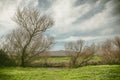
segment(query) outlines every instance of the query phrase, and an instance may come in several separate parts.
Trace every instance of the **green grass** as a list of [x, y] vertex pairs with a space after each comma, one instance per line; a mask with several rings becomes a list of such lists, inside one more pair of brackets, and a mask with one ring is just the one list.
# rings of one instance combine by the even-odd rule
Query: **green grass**
[[68, 62], [69, 61], [69, 57], [55, 57], [47, 59], [52, 62]]
[[[49, 62], [69, 62], [70, 58], [68, 57], [51, 57], [46, 60]], [[100, 57], [96, 56], [94, 56], [92, 60], [93, 61], [100, 61]], [[33, 62], [41, 62], [45, 60], [44, 58], [42, 59], [38, 59]]]
[[[46, 60], [49, 62], [69, 62], [69, 57], [51, 57]], [[44, 58], [42, 59], [38, 59], [33, 62], [41, 62], [45, 60]]]
[[120, 80], [120, 65], [101, 65], [97, 66], [88, 66], [77, 68], [70, 68], [72, 69], [66, 68], [22, 68], [16, 67], [18, 68], [14, 67], [8, 68], [6, 67], [0, 68], [0, 80]]
[[94, 61], [100, 61], [102, 59], [98, 56], [95, 56], [91, 59]]

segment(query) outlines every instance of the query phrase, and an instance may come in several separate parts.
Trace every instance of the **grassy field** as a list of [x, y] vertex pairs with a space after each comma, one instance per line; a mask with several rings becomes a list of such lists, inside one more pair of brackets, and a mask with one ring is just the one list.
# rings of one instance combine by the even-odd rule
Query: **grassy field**
[[[57, 62], [69, 62], [69, 57], [49, 57], [51, 58], [47, 58], [47, 62], [54, 62], [52, 63]], [[34, 61], [35, 62], [44, 62], [45, 60], [45, 58], [41, 59], [43, 58], [41, 58]]]
[[120, 65], [102, 65], [98, 66], [88, 66], [77, 68], [70, 68], [72, 69], [66, 68], [22, 68], [16, 67], [18, 68], [14, 67], [8, 68], [6, 67], [0, 68], [0, 80], [120, 80]]
[[[68, 57], [51, 57], [46, 60], [49, 62], [69, 62], [70, 58]], [[96, 56], [94, 56], [92, 60], [93, 61], [99, 61], [100, 59], [100, 57]], [[38, 59], [33, 62], [41, 62], [45, 60], [44, 58], [42, 59]]]

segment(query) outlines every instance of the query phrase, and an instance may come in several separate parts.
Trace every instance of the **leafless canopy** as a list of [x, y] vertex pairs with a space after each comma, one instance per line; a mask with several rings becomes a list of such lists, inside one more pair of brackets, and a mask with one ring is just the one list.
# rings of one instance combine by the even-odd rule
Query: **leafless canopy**
[[6, 51], [8, 51], [11, 56], [11, 54], [18, 57], [17, 58], [17, 59], [20, 58], [19, 61], [20, 59], [20, 64], [21, 66], [25, 66], [25, 62], [26, 64], [29, 60], [30, 61], [38, 55], [46, 50], [50, 48], [50, 47], [53, 43], [53, 40], [55, 40], [51, 37], [45, 36], [44, 33], [46, 30], [53, 26], [54, 22], [49, 16], [45, 15], [39, 11], [35, 9], [31, 8], [18, 8], [16, 13], [13, 19], [18, 25], [17, 29], [13, 30], [7, 37], [6, 42], [7, 43], [6, 46]]
[[101, 47], [101, 54], [100, 55], [103, 63], [110, 64], [120, 64], [120, 37], [116, 36], [118, 37], [116, 37], [112, 40], [111, 38], [111, 40], [109, 39], [104, 42]]
[[81, 40], [79, 40], [75, 42], [70, 42], [65, 45], [65, 48], [67, 53], [70, 57], [70, 66], [72, 67], [76, 67], [81, 66], [85, 64], [87, 63], [85, 62], [87, 62], [93, 57], [94, 53], [95, 49], [94, 51], [95, 47], [96, 46], [91, 45], [90, 47], [88, 46], [86, 47], [83, 40], [79, 39]]
[[116, 38], [113, 40], [113, 42], [118, 49], [120, 50], [120, 37], [116, 36], [118, 37], [114, 37]]

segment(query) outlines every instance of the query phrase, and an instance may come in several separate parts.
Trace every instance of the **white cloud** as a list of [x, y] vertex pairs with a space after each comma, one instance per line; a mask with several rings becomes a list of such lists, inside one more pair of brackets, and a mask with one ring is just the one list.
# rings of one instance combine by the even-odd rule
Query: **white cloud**
[[[7, 1], [2, 2], [4, 1], [0, 1], [1, 6], [0, 7], [1, 8], [0, 13], [0, 25], [2, 26], [0, 30], [1, 35], [6, 33], [10, 30], [14, 28], [16, 25], [12, 20], [12, 19], [17, 7], [15, 7], [19, 4], [20, 0], [15, 1], [17, 0], [10, 1], [12, 0], [5, 0]], [[14, 5], [14, 3], [15, 3], [15, 4]]]
[[17, 7], [21, 6], [22, 8], [24, 4], [25, 7], [26, 5], [27, 7], [30, 2], [32, 6], [34, 6], [38, 5], [37, 2], [38, 4], [37, 0], [6, 0], [4, 1], [0, 1], [0, 28], [1, 26], [0, 31], [0, 35], [1, 35], [8, 32], [10, 30], [14, 28], [15, 28], [16, 24], [12, 21], [12, 19], [15, 14]]
[[[61, 37], [60, 35], [66, 34], [69, 35], [71, 37], [66, 37], [63, 39], [58, 38], [57, 42], [64, 42], [71, 41], [75, 41], [79, 39], [82, 39], [87, 41], [92, 40], [98, 39], [102, 39], [106, 37], [112, 37], [107, 35], [110, 34], [114, 32], [114, 28], [110, 26], [116, 25], [114, 23], [117, 17], [111, 16], [111, 12], [113, 9], [112, 1], [110, 1], [106, 4], [104, 5], [106, 6], [104, 10], [103, 11], [96, 14], [90, 18], [84, 20], [80, 22], [82, 23], [77, 22], [79, 23], [73, 24], [73, 23], [82, 17], [82, 16], [90, 11], [95, 7], [99, 8], [100, 0], [96, 3], [92, 5], [88, 3], [87, 3], [80, 5], [76, 6], [74, 5], [76, 1], [77, 0], [49, 0], [52, 2], [52, 6], [47, 9], [49, 11], [44, 11], [47, 13], [51, 13], [53, 18], [54, 18], [55, 22], [55, 23], [54, 27], [50, 30], [48, 31], [52, 32], [50, 34], [55, 37]], [[38, 0], [5, 0], [4, 3], [4, 5], [2, 1], [0, 1], [0, 26], [3, 26], [0, 29], [0, 34], [2, 34], [6, 32], [10, 29], [14, 28], [14, 26], [16, 26], [12, 20], [10, 19], [13, 17], [16, 10], [17, 6], [21, 5], [22, 7], [25, 6], [37, 7], [38, 5]], [[99, 34], [104, 36], [99, 36], [95, 37], [91, 35], [91, 32], [88, 36], [84, 37], [85, 36], [80, 37], [78, 36], [82, 34], [77, 35], [78, 37], [70, 35], [69, 34], [72, 32], [76, 33], [77, 32], [87, 33], [87, 31], [92, 31], [101, 29], [102, 27], [103, 29], [102, 31], [98, 31], [101, 33]], [[58, 46], [57, 48], [62, 48], [62, 46]], [[90, 14], [92, 15], [91, 12]], [[114, 34], [113, 36], [115, 36]]]
[[[9, 21], [10, 23], [11, 19], [16, 11], [17, 7], [21, 6], [20, 7], [26, 6], [30, 6], [28, 5], [34, 6], [38, 5], [38, 0], [16, 0], [10, 1], [12, 0], [6, 0], [5, 2], [1, 1], [0, 4], [0, 8], [2, 8], [0, 11], [0, 20], [5, 21]], [[3, 5], [3, 3], [4, 3], [4, 4]]]
[[83, 37], [75, 36], [71, 36], [64, 39], [59, 39], [55, 41], [58, 42], [72, 42], [82, 39], [80, 40], [88, 41], [92, 41], [103, 40], [111, 38], [115, 38], [113, 37], [118, 36], [120, 35], [112, 35], [106, 36], [108, 35], [103, 35], [101, 36], [81, 36]]
[[105, 35], [113, 33], [114, 29], [113, 31], [113, 28], [107, 28], [103, 30], [99, 33], [102, 35]]
[[109, 25], [108, 24], [114, 20], [116, 19], [116, 17], [112, 17], [110, 16], [111, 12], [112, 9], [108, 7], [110, 7], [110, 5], [106, 5], [106, 9], [105, 9], [101, 12], [95, 15], [91, 18], [86, 20], [81, 23], [79, 23], [71, 26], [76, 26], [71, 29], [73, 31], [79, 31], [77, 30], [82, 31], [90, 31], [95, 30], [101, 28], [108, 27]]
[[[54, 33], [55, 31], [55, 35], [58, 36], [62, 34], [68, 34], [72, 32], [76, 32], [81, 31], [83, 32], [96, 30], [101, 28], [108, 27], [109, 27], [110, 21], [115, 21], [116, 17], [114, 17], [110, 16], [112, 10], [111, 5], [111, 1], [110, 1], [105, 5], [106, 7], [103, 11], [98, 13], [99, 14], [96, 14], [92, 17], [88, 19], [87, 19], [80, 23], [74, 24], [72, 23], [78, 20], [78, 18], [82, 16], [92, 9], [93, 7], [98, 6], [99, 3], [100, 5], [100, 1], [99, 1], [94, 5], [89, 4], [89, 3], [82, 5], [76, 6], [78, 7], [74, 6], [73, 6], [76, 0], [56, 0], [56, 3], [55, 1], [50, 9], [52, 11], [53, 17], [55, 20], [55, 25], [52, 30], [53, 30]], [[113, 29], [112, 27], [110, 31], [113, 32], [112, 29]], [[105, 31], [107, 30], [103, 31], [103, 34]]]
[[[50, 10], [54, 11], [53, 12], [53, 16], [55, 20], [55, 24], [56, 23], [52, 30], [54, 31], [53, 35], [55, 35], [55, 37], [60, 36], [62, 33], [62, 36], [67, 34], [67, 35], [71, 33], [72, 32], [76, 33], [77, 32], [81, 32], [88, 33], [86, 32], [91, 31], [98, 30], [99, 35], [100, 35], [102, 36], [95, 35], [97, 36], [92, 36], [91, 33], [87, 36], [86, 37], [82, 36], [81, 38], [81, 34], [79, 34], [80, 36], [75, 37], [77, 36], [68, 35], [71, 37], [66, 37], [62, 39], [60, 39], [60, 38], [55, 41], [59, 42], [63, 42], [74, 41], [81, 39], [85, 40], [86, 41], [96, 40], [98, 41], [100, 40], [109, 38], [115, 36], [115, 35], [110, 34], [113, 33], [114, 29], [113, 27], [110, 27], [114, 25], [113, 23], [115, 22], [116, 18], [117, 17], [111, 16], [112, 9], [113, 11], [112, 5], [112, 1], [110, 1], [106, 4], [105, 5], [105, 9], [102, 9], [104, 10], [96, 14], [90, 18], [83, 21], [81, 23], [73, 24], [73, 22], [78, 20], [79, 17], [81, 17], [89, 11], [93, 9], [93, 7], [97, 7], [96, 6], [99, 8], [100, 1], [99, 1], [94, 5], [92, 5], [88, 3], [89, 4], [80, 5], [76, 7], [77, 6], [73, 6], [75, 1], [76, 0], [64, 0], [60, 1], [62, 0], [57, 0], [52, 6]], [[91, 12], [90, 14], [92, 15]]]
[[50, 9], [52, 12], [53, 17], [55, 21], [55, 26], [53, 28], [58, 31], [57, 32], [58, 34], [61, 33], [59, 34], [64, 33], [71, 31], [73, 25], [72, 24], [75, 20], [76, 22], [76, 20], [87, 12], [90, 11], [91, 7], [89, 4], [82, 5], [77, 7], [74, 6], [74, 4], [76, 0], [61, 0], [63, 1], [59, 0], [56, 0], [56, 3], [55, 1]]
[[54, 46], [51, 50], [52, 51], [64, 50], [64, 45], [56, 45], [58, 46]]
[[99, 39], [101, 37], [94, 37], [90, 36], [84, 37], [80, 37], [70, 36], [70, 37], [63, 39], [57, 40], [57, 42], [69, 42], [79, 40], [81, 40], [79, 39], [87, 41], [92, 40]]

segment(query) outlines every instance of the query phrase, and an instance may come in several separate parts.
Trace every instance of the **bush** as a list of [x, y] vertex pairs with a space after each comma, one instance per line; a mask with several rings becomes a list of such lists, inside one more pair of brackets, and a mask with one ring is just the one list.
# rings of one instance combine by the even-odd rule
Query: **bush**
[[69, 66], [72, 67], [77, 67], [87, 65], [89, 61], [93, 58], [95, 51], [95, 45], [93, 44], [89, 46], [84, 46], [84, 41], [83, 40], [79, 40], [75, 42], [70, 42], [65, 45], [66, 51], [67, 52], [69, 57], [70, 57]]
[[107, 40], [102, 44], [101, 48], [101, 52], [100, 56], [102, 60], [103, 63], [106, 64], [120, 64], [120, 37], [116, 37], [114, 40]]
[[13, 60], [8, 56], [6, 52], [1, 49], [0, 52], [0, 66], [15, 66], [15, 64], [14, 60]]

